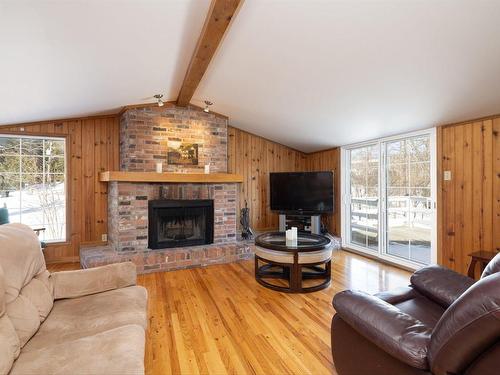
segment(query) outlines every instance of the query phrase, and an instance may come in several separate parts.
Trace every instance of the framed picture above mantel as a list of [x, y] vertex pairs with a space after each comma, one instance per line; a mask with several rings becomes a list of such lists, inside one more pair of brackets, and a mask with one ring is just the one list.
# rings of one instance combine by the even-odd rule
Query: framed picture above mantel
[[198, 157], [198, 151], [199, 145], [194, 143], [182, 143], [178, 141], [169, 141], [168, 144], [167, 160], [169, 165], [178, 165], [189, 166], [198, 165], [199, 160]]

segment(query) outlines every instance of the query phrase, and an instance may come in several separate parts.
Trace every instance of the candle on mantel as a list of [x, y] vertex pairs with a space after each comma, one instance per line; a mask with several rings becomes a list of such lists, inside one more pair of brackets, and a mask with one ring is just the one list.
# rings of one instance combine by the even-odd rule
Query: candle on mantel
[[204, 167], [204, 172], [205, 174], [209, 174], [210, 172], [210, 164], [206, 164]]
[[162, 173], [162, 162], [158, 162], [157, 164], [156, 162], [156, 172], [158, 173]]

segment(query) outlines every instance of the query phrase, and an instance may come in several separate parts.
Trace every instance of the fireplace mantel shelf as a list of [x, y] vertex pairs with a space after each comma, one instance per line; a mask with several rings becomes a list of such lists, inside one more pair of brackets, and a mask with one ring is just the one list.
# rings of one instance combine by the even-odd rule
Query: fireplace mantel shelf
[[121, 182], [159, 182], [182, 183], [239, 183], [243, 182], [243, 178], [240, 174], [218, 173], [207, 174], [201, 173], [192, 174], [174, 173], [139, 172], [115, 171], [106, 171], [100, 173], [100, 182], [110, 182], [114, 181]]

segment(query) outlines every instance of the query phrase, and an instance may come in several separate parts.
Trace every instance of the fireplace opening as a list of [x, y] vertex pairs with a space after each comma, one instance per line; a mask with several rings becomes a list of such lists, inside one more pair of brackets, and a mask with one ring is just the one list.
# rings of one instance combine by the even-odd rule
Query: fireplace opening
[[214, 217], [213, 200], [153, 200], [149, 202], [149, 249], [156, 249], [191, 246], [207, 244], [213, 243]]

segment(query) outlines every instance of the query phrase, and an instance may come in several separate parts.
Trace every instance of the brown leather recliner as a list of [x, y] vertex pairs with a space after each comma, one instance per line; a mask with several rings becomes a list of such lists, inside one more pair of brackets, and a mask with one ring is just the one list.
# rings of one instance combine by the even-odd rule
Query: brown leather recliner
[[332, 352], [335, 365], [339, 375], [392, 375], [421, 374], [449, 375], [453, 374], [476, 375], [500, 374], [500, 253], [495, 258], [490, 262], [477, 282], [467, 277], [440, 266], [429, 266], [415, 272], [410, 278], [411, 286], [392, 291], [380, 293], [373, 296], [363, 292], [345, 291], [337, 294], [332, 301], [337, 314], [332, 319]]

